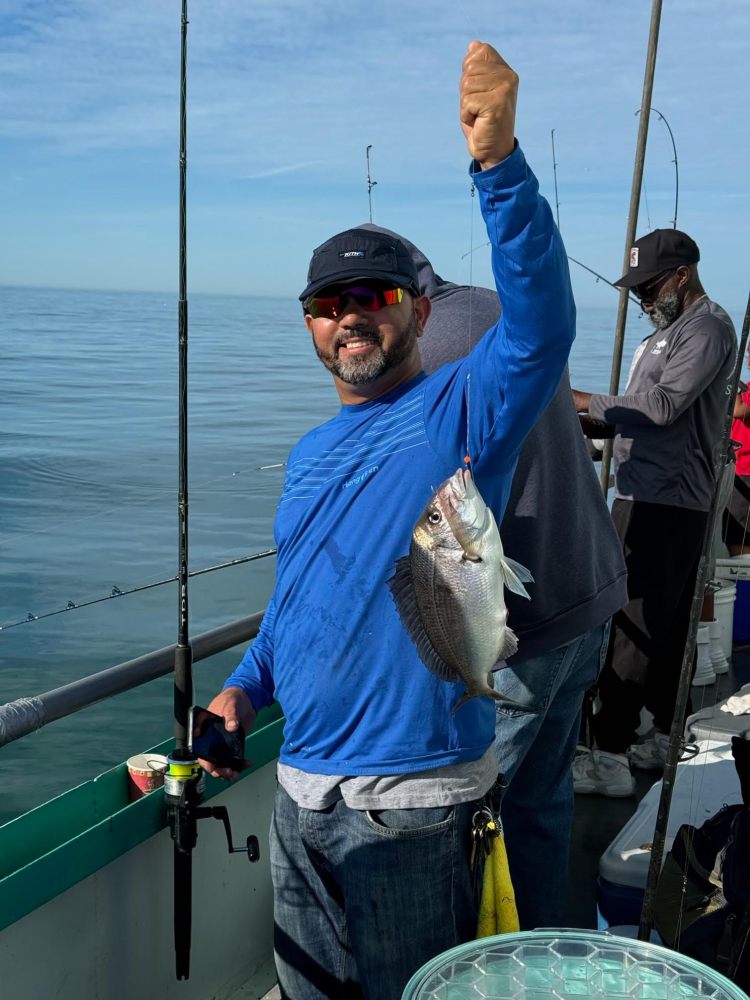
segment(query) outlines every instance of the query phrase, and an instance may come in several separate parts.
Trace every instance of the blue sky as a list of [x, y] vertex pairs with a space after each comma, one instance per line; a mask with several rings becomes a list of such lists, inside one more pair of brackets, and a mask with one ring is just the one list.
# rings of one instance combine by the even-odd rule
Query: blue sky
[[[555, 129], [561, 228], [569, 253], [612, 279], [620, 275], [651, 6], [649, 0], [478, 0], [468, 5], [449, 0], [252, 0], [192, 0], [189, 11], [188, 150], [189, 292], [295, 295], [302, 286], [311, 249], [336, 231], [368, 220], [365, 147], [372, 143], [373, 221], [406, 234], [425, 251], [445, 278], [491, 283], [485, 250], [465, 258], [470, 242], [483, 242], [481, 219], [470, 198], [465, 145], [457, 123], [457, 84], [466, 43], [476, 36], [495, 45], [522, 77], [516, 132], [546, 195], [554, 202], [550, 130]], [[133, 0], [118, 5], [95, 0], [0, 0], [0, 284], [171, 291], [177, 288], [179, 0]], [[747, 70], [750, 4], [742, 0], [665, 0], [652, 105], [666, 115], [675, 136], [679, 161], [679, 224], [701, 245], [703, 282], [711, 296], [741, 314], [748, 291], [750, 112]], [[638, 234], [672, 223], [675, 192], [673, 152], [665, 125], [652, 115]], [[610, 305], [614, 292], [573, 267], [576, 296], [581, 305]]]

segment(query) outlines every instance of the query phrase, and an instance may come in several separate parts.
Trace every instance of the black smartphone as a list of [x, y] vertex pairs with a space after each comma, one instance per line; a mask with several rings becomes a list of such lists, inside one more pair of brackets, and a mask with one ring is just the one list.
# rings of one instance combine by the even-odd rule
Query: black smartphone
[[228, 732], [225, 727], [223, 718], [195, 704], [189, 711], [189, 746], [195, 756], [209, 761], [220, 767], [230, 768], [236, 772], [245, 769], [244, 749], [245, 735], [241, 725], [235, 732]]

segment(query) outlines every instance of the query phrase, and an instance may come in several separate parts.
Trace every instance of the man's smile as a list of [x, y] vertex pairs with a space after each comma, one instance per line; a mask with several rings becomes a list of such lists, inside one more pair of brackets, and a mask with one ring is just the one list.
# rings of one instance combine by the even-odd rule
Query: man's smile
[[349, 354], [361, 354], [374, 347], [379, 347], [379, 342], [372, 338], [359, 337], [348, 340], [339, 345], [338, 350], [340, 354], [343, 351]]

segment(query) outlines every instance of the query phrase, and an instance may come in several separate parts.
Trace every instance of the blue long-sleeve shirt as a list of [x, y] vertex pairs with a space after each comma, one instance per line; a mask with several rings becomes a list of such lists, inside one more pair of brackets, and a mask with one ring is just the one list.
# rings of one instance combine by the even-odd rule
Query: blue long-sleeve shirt
[[575, 312], [565, 252], [549, 208], [519, 148], [510, 156], [492, 169], [473, 175], [492, 247], [493, 273], [505, 307], [501, 318], [467, 357], [428, 376], [422, 374], [375, 400], [343, 407], [334, 418], [305, 435], [292, 451], [275, 524], [278, 551], [276, 585], [260, 631], [226, 686], [242, 686], [257, 709], [277, 698], [287, 718], [280, 761], [312, 773], [344, 775], [391, 774], [415, 771], [480, 758], [494, 738], [495, 704], [485, 697], [471, 700], [452, 716], [451, 710], [464, 686], [445, 682], [426, 669], [402, 625], [387, 584], [397, 559], [408, 552], [413, 526], [436, 487], [464, 463], [467, 431], [475, 481], [486, 502], [496, 511], [504, 509], [521, 443], [557, 388], [574, 335]]

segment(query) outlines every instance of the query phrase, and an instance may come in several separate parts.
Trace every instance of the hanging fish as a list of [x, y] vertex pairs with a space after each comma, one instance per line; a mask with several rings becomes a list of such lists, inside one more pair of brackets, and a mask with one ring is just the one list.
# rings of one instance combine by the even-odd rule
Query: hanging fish
[[459, 468], [433, 495], [415, 525], [408, 555], [397, 560], [396, 572], [388, 582], [400, 616], [426, 667], [447, 682], [463, 681], [467, 692], [454, 704], [453, 713], [472, 697], [485, 696], [500, 700], [509, 700], [493, 690], [491, 672], [494, 665], [516, 653], [519, 640], [508, 626], [503, 587], [528, 598], [524, 583], [534, 581], [528, 569], [505, 556], [496, 521], [477, 489], [469, 471]]

